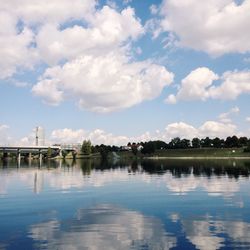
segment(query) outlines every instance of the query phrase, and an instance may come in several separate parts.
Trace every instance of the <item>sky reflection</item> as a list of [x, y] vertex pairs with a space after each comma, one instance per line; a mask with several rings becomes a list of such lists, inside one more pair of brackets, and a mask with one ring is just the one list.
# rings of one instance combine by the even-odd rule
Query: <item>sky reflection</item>
[[35, 247], [39, 248], [41, 242], [44, 248], [49, 249], [88, 249], [92, 250], [97, 249], [107, 249], [111, 250], [124, 249], [149, 249], [170, 249], [176, 245], [176, 238], [167, 234], [160, 220], [152, 217], [147, 217], [140, 213], [135, 211], [130, 211], [123, 208], [117, 207], [110, 205], [100, 205], [96, 207], [87, 209], [79, 209], [76, 214], [76, 217], [71, 220], [63, 221], [52, 220], [44, 223], [36, 224], [32, 225], [29, 232], [29, 236], [34, 240]]
[[224, 164], [215, 163], [209, 167], [209, 162], [176, 162], [175, 164], [167, 162], [134, 162], [126, 163], [118, 162], [114, 164], [89, 161], [77, 162], [51, 162], [40, 167], [35, 165], [22, 165], [18, 168], [14, 165], [0, 168], [0, 249], [18, 249], [21, 244], [23, 249], [141, 249], [206, 249], [210, 250], [224, 248], [250, 249], [250, 218], [249, 214], [250, 204], [249, 200], [250, 192], [249, 186], [248, 167], [243, 162], [238, 168]]

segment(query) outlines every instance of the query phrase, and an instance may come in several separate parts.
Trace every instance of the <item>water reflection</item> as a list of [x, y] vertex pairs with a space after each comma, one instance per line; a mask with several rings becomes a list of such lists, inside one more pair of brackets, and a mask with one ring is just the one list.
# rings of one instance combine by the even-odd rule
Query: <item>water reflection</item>
[[[219, 162], [201, 161], [188, 162], [180, 161], [167, 161], [163, 162], [159, 161], [154, 161], [132, 162], [131, 163], [123, 162], [112, 164], [105, 162], [86, 160], [88, 161], [71, 161], [50, 161], [42, 167], [37, 167], [35, 162], [32, 166], [23, 163], [22, 168], [17, 168], [10, 164], [8, 167], [0, 169], [0, 197], [8, 192], [8, 188], [19, 183], [29, 187], [29, 189], [38, 194], [42, 192], [45, 185], [55, 189], [64, 190], [69, 190], [73, 188], [81, 188], [90, 186], [95, 187], [101, 187], [110, 183], [119, 182], [127, 182], [132, 179], [139, 182], [152, 183], [165, 186], [168, 191], [181, 195], [185, 195], [196, 190], [202, 190], [213, 196], [218, 196], [231, 197], [237, 192], [239, 192], [241, 184], [247, 183], [250, 169], [246, 163], [241, 161], [237, 163], [238, 167], [234, 167], [229, 164], [235, 162]], [[160, 177], [155, 179], [155, 175]]]
[[239, 161], [131, 161], [104, 162], [91, 160], [87, 161], [50, 161], [39, 166], [36, 161], [22, 163], [19, 169], [13, 161], [0, 166], [0, 249], [18, 249], [20, 244], [24, 244], [23, 249], [172, 249], [216, 249], [225, 248], [250, 249], [250, 216], [249, 162]]
[[186, 234], [187, 239], [194, 245], [199, 249], [205, 249], [203, 250], [212, 249], [219, 249], [226, 244], [227, 239], [227, 246], [233, 248], [250, 249], [250, 224], [240, 221], [213, 221], [210, 217], [205, 220], [193, 220], [195, 221], [185, 220], [181, 221], [184, 230]]
[[135, 211], [131, 211], [126, 209], [109, 205], [99, 205], [99, 206], [87, 209], [79, 209], [76, 214], [76, 217], [71, 220], [63, 221], [53, 220], [43, 223], [32, 225], [28, 236], [35, 241], [34, 248], [38, 249], [42, 248], [47, 249], [110, 249], [108, 250], [117, 249], [170, 249], [176, 245], [176, 238], [166, 233], [164, 227], [159, 219], [152, 217], [147, 217], [140, 213]]

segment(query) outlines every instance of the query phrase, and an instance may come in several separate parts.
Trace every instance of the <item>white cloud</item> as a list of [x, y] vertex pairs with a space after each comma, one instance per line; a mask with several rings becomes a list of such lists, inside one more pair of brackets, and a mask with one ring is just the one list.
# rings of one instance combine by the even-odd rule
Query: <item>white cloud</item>
[[248, 0], [242, 1], [242, 3], [238, 4], [233, 0], [213, 0], [209, 1], [189, 0], [181, 0], [177, 1], [173, 0], [164, 0], [162, 5], [161, 12], [162, 18], [161, 28], [165, 31], [174, 33], [178, 38], [180, 46], [188, 47], [197, 50], [204, 51], [213, 56], [219, 56], [223, 54], [235, 52], [244, 53], [250, 51], [250, 46], [249, 42], [250, 37], [249, 28], [250, 18], [249, 14], [250, 10], [250, 1]]
[[62, 30], [61, 31], [57, 25], [53, 24], [44, 25], [39, 32], [37, 39], [37, 46], [42, 58], [49, 64], [57, 64], [60, 60], [65, 59], [71, 60], [76, 58], [77, 56], [89, 54], [94, 56], [105, 55], [111, 51], [113, 51], [124, 45], [124, 43], [132, 39], [133, 40], [137, 39], [144, 31], [139, 21], [136, 17], [133, 9], [129, 7], [125, 9], [120, 13], [113, 9], [105, 5], [101, 10], [96, 12], [88, 21], [88, 26], [87, 28], [77, 25]]
[[52, 131], [50, 140], [57, 143], [82, 143], [84, 139], [85, 140], [87, 139], [91, 140], [92, 144], [97, 145], [101, 144], [112, 145], [125, 145], [129, 142], [129, 138], [125, 136], [116, 136], [111, 133], [108, 133], [100, 129], [96, 129], [92, 131], [87, 131], [82, 129], [76, 130], [74, 130], [67, 128], [64, 129], [59, 129]]
[[104, 56], [83, 56], [60, 67], [59, 66], [47, 69], [41, 80], [33, 87], [32, 91], [35, 95], [43, 97], [49, 104], [59, 104], [65, 98], [70, 98], [74, 97], [82, 108], [96, 112], [109, 112], [130, 107], [145, 100], [150, 100], [158, 96], [165, 86], [169, 85], [173, 79], [173, 74], [168, 72], [163, 66], [156, 65], [149, 62], [129, 62], [128, 59], [119, 53], [114, 52]]
[[[250, 71], [230, 71], [226, 72], [220, 77], [208, 68], [202, 67], [204, 68], [198, 68], [194, 70], [186, 77], [182, 80], [176, 95], [172, 94], [167, 97], [166, 102], [174, 105], [178, 101], [183, 100], [187, 101], [196, 100], [200, 100], [205, 101], [208, 99], [234, 100], [239, 96], [243, 94], [250, 94]], [[221, 83], [218, 85], [213, 82], [220, 79]]]
[[222, 138], [226, 138], [227, 136], [231, 136], [238, 133], [236, 125], [235, 125], [231, 123], [224, 123], [216, 121], [205, 121], [201, 126], [197, 127], [195, 127], [189, 124], [183, 122], [175, 123], [168, 124], [163, 132], [158, 134], [158, 139], [169, 141], [174, 138], [177, 137], [189, 139], [191, 139], [195, 137], [203, 138], [207, 136], [213, 138], [218, 137]]
[[37, 54], [34, 48], [30, 47], [34, 39], [34, 34], [29, 28], [25, 28], [20, 31], [17, 30], [16, 25], [17, 19], [5, 12], [1, 12], [1, 7], [0, 9], [0, 79], [11, 77], [16, 71], [18, 67], [31, 68], [33, 63], [37, 60]]
[[154, 4], [153, 3], [150, 7], [150, 11], [152, 15], [156, 15], [159, 11], [159, 7]]
[[199, 131], [194, 127], [193, 126], [183, 122], [178, 122], [180, 123], [174, 123], [167, 125], [163, 134], [164, 138], [166, 138], [166, 140], [170, 140], [176, 137], [185, 138], [186, 138], [190, 139], [198, 136], [199, 135]]
[[86, 18], [86, 16], [90, 16], [93, 11], [95, 10], [96, 0], [70, 0], [72, 1], [64, 0], [52, 0], [54, 1], [46, 0], [41, 1], [37, 0], [13, 0], [9, 1], [5, 1], [1, 3], [0, 10], [6, 12], [8, 12], [20, 19], [29, 24], [39, 23], [41, 24], [50, 22], [53, 23], [62, 23], [66, 21]]
[[235, 134], [236, 134], [236, 125], [229, 123], [226, 124], [224, 123], [213, 121], [207, 121], [199, 128], [199, 132], [202, 138], [203, 137], [208, 136], [213, 138], [215, 137], [226, 138], [227, 136], [231, 136]]
[[116, 145], [118, 146], [125, 145], [129, 142], [137, 142], [155, 140], [162, 140], [168, 142], [176, 137], [191, 139], [195, 137], [203, 138], [207, 136], [213, 138], [217, 137], [224, 138], [240, 133], [237, 129], [236, 125], [229, 123], [224, 123], [216, 121], [206, 121], [200, 127], [195, 127], [189, 124], [183, 122], [175, 123], [168, 124], [164, 130], [162, 131], [157, 130], [155, 133], [147, 132], [141, 135], [131, 137], [123, 135], [115, 135], [100, 129], [96, 129], [91, 131], [83, 130], [85, 129], [74, 130], [67, 128], [63, 129], [59, 129], [53, 130], [49, 139], [53, 143], [82, 143], [83, 140], [87, 139], [91, 140], [92, 144], [96, 145], [97, 144]]
[[24, 0], [12, 0], [2, 2], [0, 8], [0, 79], [8, 78], [13, 76], [17, 70], [24, 69], [32, 69], [41, 59], [36, 46], [36, 35], [34, 31], [38, 22], [41, 26], [45, 23], [51, 22], [57, 25], [67, 20], [82, 19], [85, 17], [90, 16], [94, 9], [95, 1], [91, 0], [82, 1], [78, 0], [69, 1], [67, 0], [58, 0], [52, 1], [46, 0], [42, 1], [34, 0], [36, 1]]
[[237, 107], [233, 107], [229, 112], [223, 113], [219, 115], [219, 120], [224, 123], [230, 123], [232, 122], [230, 116], [233, 116], [231, 115], [236, 114], [240, 112], [240, 109], [236, 106]]
[[166, 102], [170, 103], [174, 103], [178, 100], [206, 100], [209, 96], [207, 89], [208, 88], [212, 85], [213, 81], [218, 79], [218, 76], [213, 72], [207, 68], [203, 67], [202, 68], [198, 68], [194, 70], [187, 76], [182, 80], [180, 89], [179, 90], [176, 96], [171, 95], [167, 98]]
[[249, 122], [250, 122], [250, 117], [246, 117], [246, 121]]
[[1, 131], [5, 130], [9, 128], [10, 127], [4, 124], [2, 125], [0, 125], [0, 131]]
[[123, 4], [125, 5], [131, 3], [132, 3], [133, 0], [123, 0]]
[[250, 94], [250, 71], [228, 71], [223, 74], [222, 79], [222, 84], [218, 86], [213, 86], [210, 90], [210, 95], [212, 98], [226, 100], [234, 100], [239, 96], [242, 94]]

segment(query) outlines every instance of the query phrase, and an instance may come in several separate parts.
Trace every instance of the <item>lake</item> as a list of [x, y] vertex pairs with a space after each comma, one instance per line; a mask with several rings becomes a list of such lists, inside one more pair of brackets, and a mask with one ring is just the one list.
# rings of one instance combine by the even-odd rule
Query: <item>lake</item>
[[38, 161], [22, 162], [19, 168], [15, 162], [7, 161], [0, 163], [0, 249], [65, 249], [69, 250], [82, 249], [101, 249], [105, 250], [122, 249], [250, 249], [250, 161], [236, 160], [207, 161], [195, 160], [151, 160], [127, 162], [117, 162], [83, 161], [54, 161], [44, 162], [39, 166]]

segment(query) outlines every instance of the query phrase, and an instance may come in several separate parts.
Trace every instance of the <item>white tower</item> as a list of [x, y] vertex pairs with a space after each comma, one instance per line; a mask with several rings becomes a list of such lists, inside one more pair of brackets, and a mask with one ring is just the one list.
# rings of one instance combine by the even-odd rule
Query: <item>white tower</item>
[[39, 127], [36, 127], [35, 140], [35, 145], [38, 146], [45, 146], [45, 134], [44, 130], [41, 126], [37, 126]]

